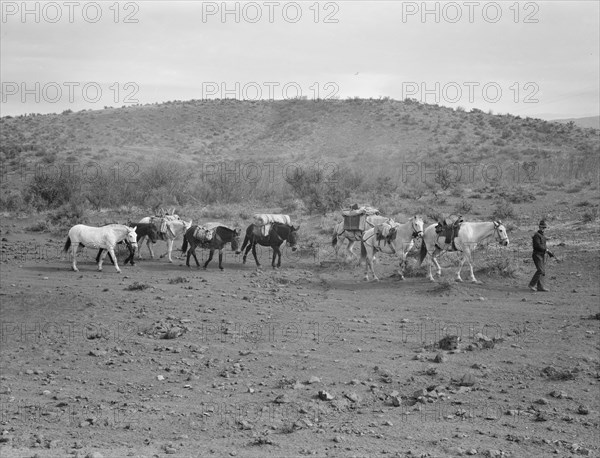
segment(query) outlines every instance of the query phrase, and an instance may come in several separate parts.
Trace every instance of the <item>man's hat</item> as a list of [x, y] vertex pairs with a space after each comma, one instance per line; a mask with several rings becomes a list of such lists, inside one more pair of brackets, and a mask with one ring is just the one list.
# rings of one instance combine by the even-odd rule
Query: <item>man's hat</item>
[[547, 224], [546, 224], [545, 220], [541, 220], [539, 223], [539, 227], [543, 228], [547, 228]]

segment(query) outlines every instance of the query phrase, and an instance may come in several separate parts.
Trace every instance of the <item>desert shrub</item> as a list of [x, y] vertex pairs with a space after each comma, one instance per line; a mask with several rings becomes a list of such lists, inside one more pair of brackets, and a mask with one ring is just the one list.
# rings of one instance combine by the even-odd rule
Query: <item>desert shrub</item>
[[456, 205], [455, 209], [456, 213], [461, 214], [469, 213], [472, 209], [473, 205], [468, 201], [463, 199], [460, 203]]
[[36, 209], [56, 208], [67, 203], [76, 195], [80, 195], [81, 191], [81, 179], [78, 175], [63, 173], [52, 174], [36, 173], [31, 182], [26, 189], [25, 201]]
[[511, 203], [505, 200], [498, 201], [494, 210], [492, 214], [492, 218], [497, 219], [503, 220], [509, 218], [515, 218], [515, 211]]
[[88, 222], [88, 203], [81, 197], [79, 198], [75, 198], [55, 210], [49, 214], [49, 221], [53, 227], [60, 231], [74, 225]]
[[25, 228], [26, 231], [33, 232], [46, 232], [51, 230], [51, 227], [49, 221], [41, 220], [39, 221], [38, 221], [34, 224]]
[[126, 287], [125, 290], [132, 291], [139, 291], [144, 290], [150, 287], [150, 285], [142, 283], [136, 282]]
[[0, 193], [0, 210], [7, 211], [14, 211], [23, 209], [25, 206], [25, 201], [22, 194], [20, 190], [16, 189], [12, 189], [5, 191], [4, 189]]
[[582, 216], [582, 220], [584, 223], [593, 222], [597, 219], [599, 215], [599, 211], [598, 208], [590, 208], [584, 212]]
[[533, 193], [520, 186], [509, 191], [499, 192], [500, 197], [504, 197], [507, 200], [512, 203], [517, 203], [530, 202], [536, 200], [536, 199]]
[[439, 168], [436, 172], [434, 181], [440, 186], [443, 191], [449, 188], [454, 184], [455, 184], [453, 174], [448, 169], [444, 168]]
[[322, 170], [306, 170], [296, 169], [292, 176], [286, 176], [286, 181], [291, 188], [294, 194], [304, 202], [309, 213], [317, 212], [323, 214], [341, 208], [345, 199], [349, 197], [352, 189], [344, 182], [344, 175], [339, 171], [333, 172], [330, 176], [326, 176]]
[[519, 268], [517, 262], [509, 256], [492, 256], [484, 261], [482, 266], [477, 269], [477, 273], [489, 276], [497, 276], [507, 278], [517, 278], [519, 274]]
[[585, 200], [586, 201], [582, 201], [574, 205], [577, 207], [585, 207], [592, 206], [592, 205], [589, 201]]

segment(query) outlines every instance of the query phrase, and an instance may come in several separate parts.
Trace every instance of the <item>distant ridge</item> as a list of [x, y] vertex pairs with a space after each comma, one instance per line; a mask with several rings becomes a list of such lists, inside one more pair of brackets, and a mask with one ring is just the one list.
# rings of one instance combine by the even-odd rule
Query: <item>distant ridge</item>
[[573, 122], [577, 126], [583, 128], [591, 128], [600, 129], [600, 116], [593, 116], [589, 117], [576, 118], [560, 119], [555, 119], [550, 121], [557, 122], [567, 124], [565, 123]]

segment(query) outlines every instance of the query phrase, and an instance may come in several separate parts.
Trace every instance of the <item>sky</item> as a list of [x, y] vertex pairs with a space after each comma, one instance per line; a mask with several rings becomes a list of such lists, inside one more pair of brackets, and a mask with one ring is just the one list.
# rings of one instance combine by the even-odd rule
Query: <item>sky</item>
[[72, 111], [192, 99], [231, 98], [246, 100], [304, 97], [308, 99], [389, 98], [400, 100], [411, 98], [423, 102], [470, 110], [475, 108], [488, 112], [554, 119], [600, 115], [600, 1], [466, 1], [462, 2], [348, 1], [265, 1], [248, 2], [154, 1], [114, 2], [61, 1], [51, 2], [1, 1], [0, 46], [1, 116]]

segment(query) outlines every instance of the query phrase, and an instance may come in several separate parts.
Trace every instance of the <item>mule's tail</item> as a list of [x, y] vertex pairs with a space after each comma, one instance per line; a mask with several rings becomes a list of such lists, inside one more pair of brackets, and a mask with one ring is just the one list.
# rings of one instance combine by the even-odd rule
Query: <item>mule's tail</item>
[[426, 244], [424, 239], [422, 239], [421, 242], [420, 256], [419, 257], [418, 267], [420, 267], [427, 254], [427, 249]]
[[67, 252], [71, 246], [71, 240], [69, 236], [68, 236], [63, 249], [64, 252]]
[[365, 245], [365, 243], [361, 241], [361, 256], [359, 262], [360, 265], [363, 261], [363, 259], [366, 263], [367, 254], [367, 251]]
[[188, 252], [187, 251], [188, 245], [188, 241], [186, 236], [184, 234], [181, 250], [184, 253]]
[[332, 247], [336, 247], [338, 240], [337, 228], [334, 228], [334, 230], [331, 243], [332, 243]]
[[243, 243], [240, 249], [240, 252], [243, 252], [246, 247], [250, 241], [250, 239], [247, 233], [246, 234]]

